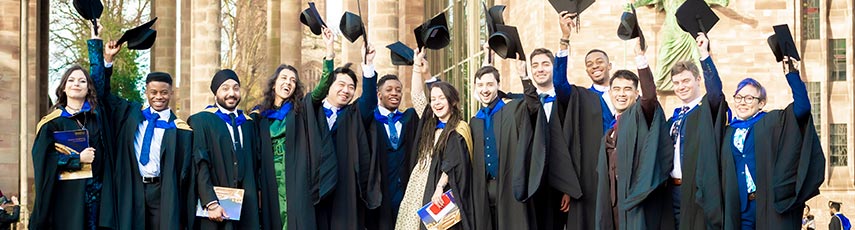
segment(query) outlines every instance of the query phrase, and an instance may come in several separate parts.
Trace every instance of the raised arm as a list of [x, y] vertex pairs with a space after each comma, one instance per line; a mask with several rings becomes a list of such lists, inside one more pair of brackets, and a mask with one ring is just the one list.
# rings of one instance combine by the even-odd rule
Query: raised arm
[[429, 68], [429, 64], [425, 58], [425, 52], [418, 48], [414, 50], [414, 58], [413, 73], [411, 79], [411, 99], [413, 103], [413, 107], [417, 113], [420, 118], [424, 109], [427, 107], [428, 101], [424, 91], [425, 85], [424, 79], [430, 78]]
[[790, 69], [786, 76], [787, 81], [792, 91], [793, 96], [794, 112], [796, 117], [800, 123], [805, 122], [810, 114], [811, 106], [805, 85], [802, 81], [800, 77], [799, 71], [799, 63], [793, 59], [785, 56], [785, 61], [793, 62], [793, 65]]
[[562, 32], [562, 37], [560, 40], [560, 45], [555, 57], [553, 68], [553, 82], [556, 92], [556, 96], [559, 101], [565, 103], [569, 98], [571, 91], [571, 87], [567, 79], [567, 65], [569, 53], [569, 39], [575, 24], [569, 14], [562, 14], [559, 22]]
[[335, 55], [334, 49], [334, 45], [335, 37], [330, 29], [326, 27], [323, 27], [323, 36], [326, 46], [326, 55], [324, 59], [322, 76], [317, 85], [311, 94], [312, 100], [313, 102], [317, 103], [321, 101], [325, 98], [328, 93], [329, 87], [330, 76], [333, 71], [333, 62]]
[[536, 88], [533, 84], [531, 79], [527, 73], [526, 61], [522, 60], [510, 60], [512, 68], [512, 75], [519, 77], [524, 89], [524, 93], [523, 97], [529, 116], [532, 117], [537, 116], [538, 112], [541, 108], [542, 105], [539, 99], [539, 95], [537, 93]]
[[93, 80], [94, 81], [97, 95], [97, 98], [101, 99], [105, 97], [106, 93], [105, 89], [104, 66], [104, 46], [103, 42], [99, 36], [95, 34], [95, 28], [93, 25], [92, 30], [92, 35], [91, 39], [87, 41], [89, 61], [90, 63], [90, 75]]
[[639, 41], [635, 48], [636, 58], [636, 62], [638, 70], [641, 92], [642, 90], [641, 105], [648, 127], [651, 123], [657, 106], [659, 104], [656, 93], [656, 87], [653, 78], [653, 74], [649, 67], [645, 54], [645, 50], [641, 50], [640, 39], [635, 39]]
[[710, 55], [708, 47], [709, 47], [709, 41], [703, 33], [699, 33], [699, 35], [696, 39], [698, 48], [701, 58], [701, 64], [703, 71], [704, 81], [708, 99], [713, 112], [715, 112], [725, 98], [722, 91], [722, 83], [719, 75]]
[[362, 93], [359, 99], [358, 105], [363, 121], [366, 125], [370, 125], [370, 121], [374, 119], [373, 112], [378, 107], [377, 88], [377, 74], [375, 71], [373, 61], [376, 52], [370, 43], [367, 48], [367, 52], [365, 51], [366, 47], [363, 47], [363, 53], [366, 53], [365, 60], [362, 65], [363, 82], [362, 87]]

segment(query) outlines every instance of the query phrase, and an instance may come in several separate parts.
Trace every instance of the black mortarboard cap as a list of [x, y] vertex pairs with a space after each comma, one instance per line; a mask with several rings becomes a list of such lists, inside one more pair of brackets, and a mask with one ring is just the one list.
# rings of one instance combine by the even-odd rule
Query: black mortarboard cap
[[104, 8], [100, 0], [74, 0], [73, 5], [76, 10], [80, 16], [87, 20], [97, 19], [101, 16]]
[[403, 42], [398, 41], [398, 42], [385, 46], [391, 50], [391, 59], [393, 65], [413, 65], [414, 61], [414, 51], [409, 47], [402, 43]]
[[574, 13], [581, 14], [585, 10], [591, 6], [596, 0], [549, 0], [550, 3], [557, 12], [560, 13], [563, 11], [567, 11], [569, 13]]
[[494, 50], [500, 57], [505, 58], [525, 60], [525, 56], [518, 32], [516, 27], [503, 25], [496, 25], [497, 31], [489, 37], [488, 43], [490, 48]]
[[309, 7], [302, 12], [300, 16], [300, 21], [305, 25], [309, 27], [313, 34], [318, 35], [322, 34], [322, 26], [326, 26], [323, 20], [317, 10], [315, 6], [314, 2], [309, 2]]
[[710, 31], [719, 20], [719, 19], [706, 2], [702, 0], [686, 0], [678, 9], [675, 15], [677, 19], [678, 24], [682, 30], [691, 34], [695, 39], [700, 31], [706, 34]]
[[151, 48], [156, 38], [156, 31], [151, 28], [157, 19], [157, 16], [154, 19], [141, 25], [126, 31], [118, 41], [118, 46], [126, 42], [128, 43], [128, 49], [137, 50], [143, 50]]
[[359, 37], [364, 35], [365, 33], [364, 25], [360, 16], [357, 15], [350, 12], [345, 12], [341, 19], [339, 28], [345, 38], [347, 39], [352, 43], [356, 41]]
[[506, 6], [502, 5], [497, 5], [487, 8], [485, 3], [482, 0], [482, 7], [485, 13], [486, 23], [488, 30], [488, 34], [491, 34], [495, 32], [495, 25], [504, 25], [503, 14], [504, 9], [505, 11]]
[[445, 15], [445, 13], [441, 13], [413, 30], [419, 48], [423, 47], [436, 50], [446, 47], [450, 42], [450, 36]]
[[637, 14], [635, 8], [632, 6], [630, 6], [632, 11], [630, 12], [624, 12], [621, 17], [621, 21], [619, 26], [617, 32], [618, 37], [623, 40], [629, 40], [635, 38], [639, 38], [641, 43], [642, 50], [646, 50], [646, 44], [644, 38], [643, 33], [638, 22]]
[[155, 81], [167, 83], [171, 85], [172, 85], [173, 81], [173, 80], [170, 74], [163, 72], [151, 72], [146, 76], [145, 83], [147, 84], [150, 82]]
[[768, 38], [767, 41], [775, 56], [777, 62], [781, 62], [784, 56], [788, 56], [795, 59], [800, 61], [800, 56], [798, 52], [792, 36], [790, 32], [789, 28], [787, 24], [777, 25], [772, 27], [775, 33]]

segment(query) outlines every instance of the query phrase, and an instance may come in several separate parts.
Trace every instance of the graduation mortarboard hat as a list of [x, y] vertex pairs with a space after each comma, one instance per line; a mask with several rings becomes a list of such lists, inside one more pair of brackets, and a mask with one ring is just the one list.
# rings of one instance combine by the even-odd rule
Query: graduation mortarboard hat
[[772, 26], [775, 33], [768, 38], [767, 41], [775, 56], [777, 62], [782, 62], [784, 55], [800, 61], [800, 57], [791, 34], [789, 28], [787, 24]]
[[309, 7], [302, 12], [300, 16], [300, 21], [305, 25], [309, 27], [313, 34], [318, 35], [322, 34], [322, 26], [326, 26], [323, 20], [317, 10], [315, 6], [314, 2], [309, 2]]
[[635, 8], [631, 5], [631, 12], [624, 12], [621, 17], [621, 21], [619, 26], [617, 32], [618, 37], [623, 40], [629, 40], [635, 38], [639, 38], [641, 43], [642, 50], [646, 50], [646, 44], [644, 38], [643, 33], [638, 22], [637, 14]]
[[691, 34], [695, 39], [700, 31], [706, 34], [710, 31], [719, 20], [719, 19], [706, 2], [702, 0], [686, 0], [677, 10], [675, 15], [677, 19], [678, 24], [682, 30]]
[[350, 12], [345, 12], [341, 19], [339, 28], [345, 38], [347, 39], [352, 43], [356, 41], [359, 37], [364, 35], [365, 33], [364, 25], [360, 16], [357, 15]]
[[507, 6], [501, 5], [497, 5], [487, 8], [485, 3], [482, 0], [482, 7], [485, 13], [486, 23], [488, 30], [488, 35], [493, 33], [496, 31], [495, 26], [498, 25], [504, 25], [503, 14], [502, 16], [503, 12]]
[[488, 43], [490, 48], [494, 50], [500, 57], [508, 59], [508, 58], [515, 59], [525, 60], [525, 56], [518, 32], [516, 27], [503, 25], [497, 25], [496, 27], [497, 31], [489, 37]]
[[73, 5], [76, 10], [80, 16], [87, 20], [97, 19], [101, 16], [104, 8], [100, 0], [74, 0]]
[[386, 46], [391, 52], [391, 58], [393, 65], [413, 65], [414, 61], [414, 51], [409, 47], [402, 43], [403, 42], [398, 41], [398, 42]]
[[450, 36], [445, 15], [445, 13], [441, 13], [413, 30], [419, 48], [425, 47], [425, 48], [437, 50], [446, 47], [450, 42]]
[[581, 14], [585, 10], [591, 6], [596, 0], [549, 0], [550, 3], [557, 12], [560, 13], [566, 11], [569, 13], [574, 13]]
[[143, 50], [151, 48], [156, 38], [156, 31], [151, 28], [157, 19], [156, 17], [150, 21], [129, 30], [124, 33], [118, 41], [118, 46], [126, 42], [128, 43], [128, 49], [137, 50]]

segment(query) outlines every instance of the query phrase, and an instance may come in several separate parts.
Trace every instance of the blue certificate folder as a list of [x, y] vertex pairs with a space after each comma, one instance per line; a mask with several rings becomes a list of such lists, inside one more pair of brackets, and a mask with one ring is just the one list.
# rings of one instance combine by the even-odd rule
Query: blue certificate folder
[[[244, 197], [244, 190], [242, 189], [214, 186], [213, 188], [217, 196], [219, 204], [225, 211], [228, 220], [240, 220], [243, 199]], [[208, 211], [202, 207], [201, 201], [197, 201], [196, 217], [208, 217]]]
[[[57, 131], [53, 133], [55, 149], [61, 154], [68, 155], [78, 155], [85, 149], [89, 147], [88, 134], [88, 130], [84, 129], [77, 129], [79, 130]], [[79, 179], [92, 178], [92, 165], [89, 163], [81, 163], [81, 169], [76, 171], [65, 171], [60, 173], [59, 178], [61, 180], [74, 180]]]

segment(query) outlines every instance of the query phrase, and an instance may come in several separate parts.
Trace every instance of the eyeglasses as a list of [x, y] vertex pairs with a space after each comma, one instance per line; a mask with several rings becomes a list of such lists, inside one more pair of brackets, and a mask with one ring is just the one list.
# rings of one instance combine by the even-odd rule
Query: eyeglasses
[[734, 102], [739, 103], [743, 102], [746, 103], [751, 103], [755, 102], [756, 99], [758, 101], [762, 99], [759, 97], [755, 97], [751, 95], [741, 96], [743, 95], [735, 95], [733, 96]]

